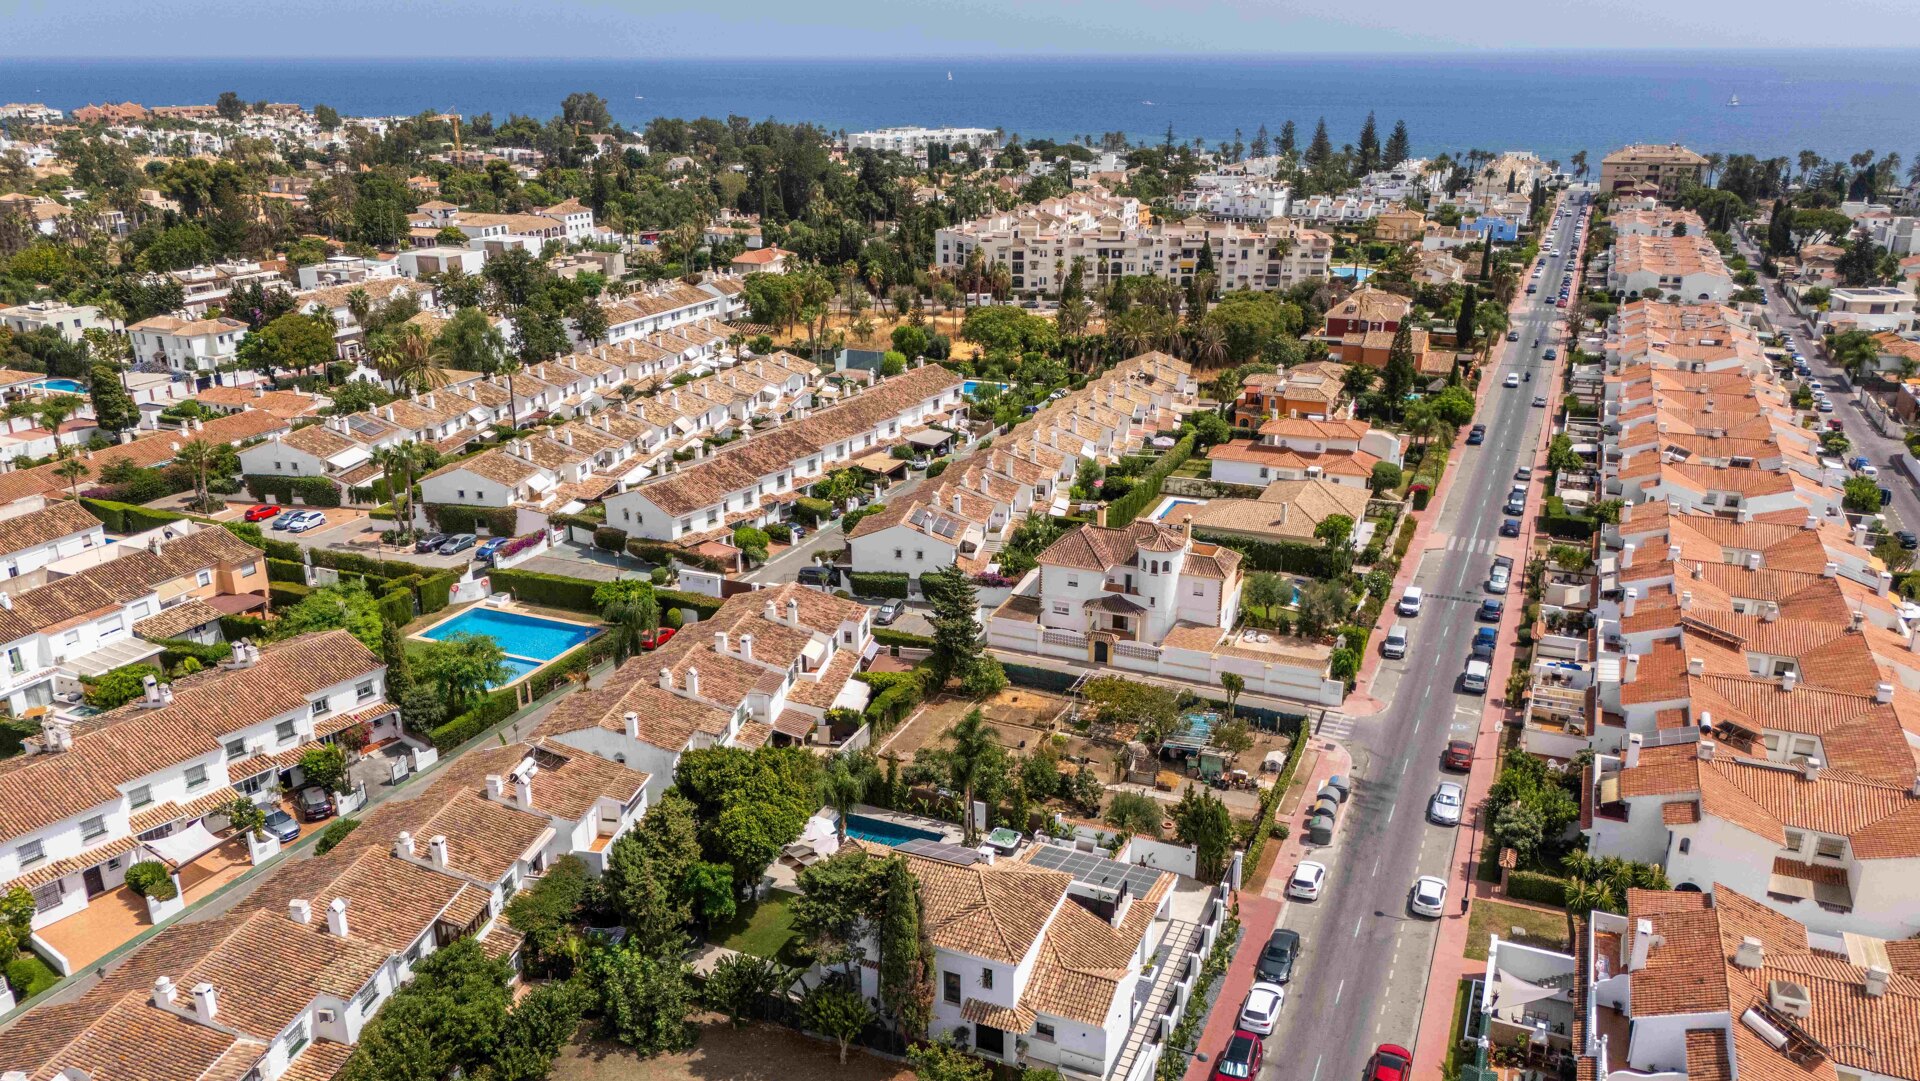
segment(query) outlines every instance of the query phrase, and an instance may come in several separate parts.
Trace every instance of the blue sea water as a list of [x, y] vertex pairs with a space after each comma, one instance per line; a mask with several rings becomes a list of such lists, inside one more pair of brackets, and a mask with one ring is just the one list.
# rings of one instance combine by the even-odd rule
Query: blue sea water
[[1318, 117], [1325, 117], [1335, 146], [1355, 141], [1368, 110], [1378, 113], [1383, 139], [1396, 118], [1406, 120], [1416, 154], [1524, 148], [1561, 161], [1586, 148], [1595, 166], [1606, 150], [1631, 141], [1680, 141], [1701, 150], [1792, 156], [1807, 148], [1834, 158], [1866, 149], [1920, 153], [1920, 51], [1854, 49], [1801, 51], [1387, 55], [781, 59], [405, 60], [9, 60], [0, 66], [0, 101], [41, 101], [64, 109], [105, 100], [166, 104], [210, 102], [227, 89], [246, 99], [328, 104], [346, 114], [383, 115], [434, 111], [550, 116], [569, 91], [593, 91], [606, 99], [617, 121], [636, 128], [655, 116], [776, 118], [850, 130], [889, 125], [965, 125], [1054, 138], [1121, 130], [1137, 140], [1204, 138], [1211, 144], [1295, 119], [1303, 147]]

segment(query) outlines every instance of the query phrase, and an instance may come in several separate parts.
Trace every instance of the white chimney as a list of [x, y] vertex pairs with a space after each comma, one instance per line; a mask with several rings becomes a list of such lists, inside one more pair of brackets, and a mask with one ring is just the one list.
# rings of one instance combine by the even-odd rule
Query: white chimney
[[532, 810], [533, 806], [533, 793], [531, 775], [531, 770], [524, 769], [518, 773], [514, 775], [515, 787], [515, 802], [520, 808]]
[[686, 676], [686, 689], [689, 697], [698, 697], [700, 692], [699, 683], [699, 673], [697, 667], [689, 667]]
[[1680, 610], [1685, 611], [1690, 609], [1693, 599], [1693, 592], [1690, 590], [1682, 590], [1679, 596], [1679, 602], [1678, 606]]
[[1704, 659], [1699, 657], [1689, 657], [1687, 661], [1687, 672], [1690, 677], [1699, 677], [1704, 675]]
[[173, 691], [170, 682], [160, 684], [159, 689], [161, 701], [161, 706], [170, 705], [173, 700]]
[[6, 610], [11, 611], [13, 608], [13, 600], [9, 591], [0, 591], [0, 610]]
[[630, 711], [625, 713], [623, 718], [625, 735], [631, 739], [639, 739], [639, 716], [637, 712]]
[[1823, 565], [1822, 576], [1828, 578], [1834, 578], [1837, 574], [1838, 566], [1836, 562], [1829, 561]]
[[1816, 530], [1820, 521], [1816, 515], [1809, 513], [1804, 520], [1802, 528], [1806, 530]]
[[1691, 573], [1691, 577], [1696, 580], [1704, 578], [1704, 568], [1702, 562], [1695, 562], [1692, 566]]
[[1710, 762], [1715, 760], [1716, 746], [1715, 742], [1709, 739], [1701, 739], [1696, 742], [1696, 756], [1698, 760]]
[[1624, 592], [1621, 608], [1623, 617], [1633, 617], [1637, 608], [1638, 592], [1636, 588], [1629, 587]]
[[412, 858], [416, 855], [414, 841], [410, 832], [402, 831], [398, 834], [394, 847], [395, 854], [403, 858]]
[[349, 926], [347, 916], [348, 901], [341, 897], [337, 897], [329, 903], [327, 910], [328, 933], [336, 937], [344, 938], [349, 936]]
[[764, 602], [763, 611], [763, 617], [767, 622], [774, 623], [779, 623], [778, 610], [776, 603], [773, 599], [769, 598]]
[[1745, 561], [1748, 569], [1756, 571], [1760, 569], [1762, 562], [1762, 555], [1758, 552], [1749, 552]]
[[177, 992], [173, 982], [168, 975], [160, 975], [153, 982], [153, 1002], [155, 1006], [164, 1009], [171, 1008], [175, 1003]]
[[1681, 546], [1674, 544], [1670, 544], [1667, 549], [1667, 561], [1676, 563], [1680, 561], [1682, 554]]
[[1781, 673], [1780, 682], [1781, 689], [1786, 692], [1790, 692], [1794, 690], [1797, 684], [1797, 670], [1790, 668]]
[[1639, 665], [1639, 654], [1628, 654], [1625, 659], [1623, 668], [1622, 683], [1633, 683], [1637, 678], [1637, 672]]
[[210, 1022], [218, 1017], [218, 1002], [216, 990], [211, 983], [203, 982], [196, 985], [192, 990], [195, 1011], [203, 1021]]
[[658, 683], [659, 687], [664, 690], [673, 690], [673, 677], [671, 669], [663, 667], [659, 670]]
[[504, 793], [504, 779], [499, 775], [490, 774], [485, 777], [485, 785], [487, 798], [496, 802], [502, 802]]
[[714, 631], [714, 649], [717, 654], [725, 655], [729, 650], [729, 633], [724, 630]]
[[1864, 989], [1866, 996], [1874, 998], [1883, 997], [1887, 991], [1890, 975], [1889, 970], [1878, 965], [1868, 966], [1865, 975]]
[[750, 661], [753, 659], [753, 650], [754, 636], [750, 633], [742, 634], [739, 640], [739, 654], [742, 659]]
[[151, 704], [158, 704], [160, 700], [159, 685], [158, 679], [152, 675], [146, 675], [142, 680], [145, 701]]
[[300, 899], [293, 899], [288, 902], [289, 918], [293, 923], [305, 925], [311, 923], [312, 915], [312, 908], [310, 900]]
[[429, 840], [430, 861], [436, 867], [444, 869], [449, 866], [449, 855], [447, 838], [443, 835], [436, 835]]
[[1875, 694], [1876, 702], [1882, 704], [1890, 703], [1893, 696], [1894, 688], [1892, 682], [1881, 682], [1876, 685]]
[[796, 598], [789, 597], [786, 603], [787, 621], [788, 625], [797, 628], [799, 625], [799, 606]]
[[1801, 760], [1801, 773], [1804, 780], [1811, 782], [1819, 780], [1823, 767], [1823, 761], [1816, 757], [1808, 757]]
[[1773, 601], [1767, 601], [1764, 605], [1762, 613], [1762, 618], [1763, 622], [1776, 622], [1780, 617], [1780, 609], [1778, 603]]
[[1628, 769], [1635, 768], [1639, 765], [1644, 738], [1640, 733], [1633, 733], [1628, 735], [1623, 755], [1623, 766]]
[[1632, 566], [1633, 557], [1636, 546], [1631, 542], [1626, 542], [1622, 547], [1618, 563], [1620, 567], [1624, 568]]
[[1883, 597], [1889, 593], [1893, 579], [1891, 573], [1883, 570], [1879, 574], [1877, 582], [1877, 594]]
[[1851, 540], [1854, 545], [1860, 547], [1866, 547], [1866, 540], [1868, 529], [1865, 520], [1854, 523]]
[[1654, 942], [1653, 926], [1650, 920], [1642, 918], [1636, 921], [1632, 938], [1630, 958], [1628, 964], [1629, 971], [1640, 971], [1646, 967]]
[[1748, 970], [1758, 970], [1764, 965], [1764, 947], [1759, 939], [1749, 936], [1744, 937], [1733, 958], [1733, 963], [1736, 967]]
[[962, 512], [962, 497], [960, 493], [956, 492], [952, 494], [951, 501], [952, 512], [957, 515]]

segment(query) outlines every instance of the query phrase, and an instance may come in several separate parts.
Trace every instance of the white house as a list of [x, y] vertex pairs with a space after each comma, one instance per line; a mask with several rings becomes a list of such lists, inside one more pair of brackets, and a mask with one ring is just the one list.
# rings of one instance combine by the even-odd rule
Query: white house
[[1261, 423], [1259, 440], [1236, 439], [1213, 447], [1208, 453], [1213, 480], [1263, 488], [1277, 480], [1320, 479], [1363, 489], [1369, 486], [1373, 466], [1384, 461], [1398, 466], [1403, 460], [1399, 437], [1358, 420], [1342, 419], [1323, 420], [1275, 416]]
[[203, 386], [218, 380], [215, 369], [236, 362], [240, 341], [248, 331], [247, 324], [226, 317], [186, 320], [170, 315], [158, 315], [127, 327], [135, 363], [162, 366]]
[[19, 334], [28, 334], [51, 326], [67, 341], [80, 341], [86, 329], [114, 330], [112, 321], [101, 317], [98, 308], [92, 305], [70, 305], [52, 301], [37, 301], [0, 309], [0, 324]]
[[[42, 499], [0, 507], [0, 578], [37, 580], [34, 575], [48, 564], [105, 544], [104, 524], [78, 503], [64, 500], [47, 503]], [[35, 510], [34, 503], [44, 504]]]

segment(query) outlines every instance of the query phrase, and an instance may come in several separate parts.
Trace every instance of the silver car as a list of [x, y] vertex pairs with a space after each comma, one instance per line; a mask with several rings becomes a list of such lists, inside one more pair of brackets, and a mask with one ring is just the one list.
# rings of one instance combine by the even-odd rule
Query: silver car
[[1457, 826], [1461, 821], [1464, 793], [1461, 785], [1451, 782], [1442, 782], [1430, 799], [1427, 811], [1428, 819], [1433, 823], [1446, 826]]

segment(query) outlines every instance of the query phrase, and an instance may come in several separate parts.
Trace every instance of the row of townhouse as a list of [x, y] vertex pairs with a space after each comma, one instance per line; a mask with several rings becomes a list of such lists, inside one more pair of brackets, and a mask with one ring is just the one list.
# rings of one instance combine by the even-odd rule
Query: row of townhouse
[[1018, 294], [1052, 294], [1078, 261], [1091, 283], [1103, 283], [1128, 275], [1148, 275], [1186, 283], [1198, 268], [1203, 247], [1209, 249], [1218, 286], [1227, 290], [1280, 288], [1328, 274], [1332, 248], [1332, 237], [1287, 218], [1266, 218], [1258, 226], [1193, 219], [1161, 223], [1143, 223], [1136, 200], [1111, 196], [1096, 189], [956, 224], [936, 232], [934, 270], [951, 274], [963, 269], [975, 252], [986, 265], [1005, 264], [1010, 271], [1011, 287]]
[[[31, 497], [61, 495], [98, 481], [101, 471], [121, 461], [139, 467], [160, 467], [173, 461], [183, 443], [195, 440], [238, 447], [290, 430], [290, 422], [266, 410], [246, 408], [228, 415], [193, 422], [177, 430], [149, 430], [129, 440], [97, 450], [78, 451], [66, 460], [80, 462], [86, 471], [76, 478], [62, 475], [63, 461], [49, 461], [33, 467], [0, 469], [0, 505]], [[66, 443], [73, 428], [62, 426], [61, 439]], [[70, 423], [92, 426], [91, 419]], [[32, 446], [17, 442], [13, 446]]]
[[1640, 365], [1675, 371], [1711, 373], [1735, 372], [1749, 376], [1762, 376], [1771, 365], [1757, 332], [1737, 309], [1723, 304], [1675, 303], [1642, 299], [1622, 304], [1609, 319], [1604, 340], [1604, 355], [1611, 368], [1622, 369]]
[[476, 750], [458, 759], [416, 797], [384, 803], [364, 816], [358, 829], [327, 854], [278, 868], [230, 910], [205, 920], [168, 926], [75, 1000], [43, 1008], [0, 1036], [0, 1068], [8, 1076], [152, 1077], [149, 1063], [162, 1062], [179, 1076], [320, 1079], [335, 1077], [383, 1003], [436, 951], [470, 936], [489, 954], [517, 963], [521, 937], [503, 918], [506, 901], [564, 855], [590, 862], [645, 814], [647, 775], [616, 763], [542, 741]]
[[1657, 291], [1658, 295], [1679, 298], [1688, 302], [1719, 302], [1727, 300], [1734, 291], [1732, 274], [1712, 241], [1702, 234], [1689, 234], [1680, 236], [1628, 234], [1619, 238], [1607, 257], [1605, 284], [1610, 291], [1630, 297]]
[[466, 247], [492, 254], [513, 248], [522, 248], [538, 256], [549, 243], [573, 244], [598, 239], [592, 211], [576, 199], [570, 199], [526, 213], [500, 214], [471, 211], [442, 200], [436, 199], [421, 203], [410, 217], [410, 232], [416, 247], [437, 246], [442, 229], [456, 229], [466, 237]]
[[818, 410], [800, 409], [797, 417], [705, 453], [671, 471], [604, 498], [608, 524], [624, 529], [630, 536], [692, 544], [731, 532], [738, 525], [777, 521], [802, 490], [836, 466], [889, 447], [964, 407], [960, 377], [937, 365], [923, 365]]
[[1398, 466], [1404, 461], [1401, 438], [1357, 419], [1307, 419], [1279, 416], [1275, 415], [1259, 423], [1257, 439], [1238, 438], [1209, 449], [1210, 478], [1223, 483], [1264, 488], [1278, 480], [1316, 480], [1363, 489], [1369, 488], [1374, 465], [1385, 462]]

